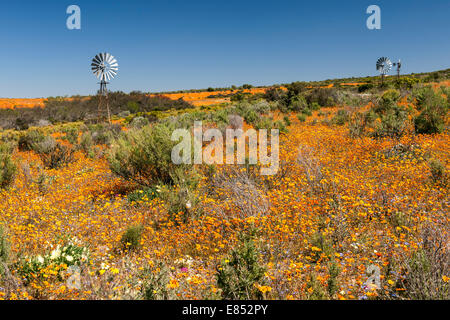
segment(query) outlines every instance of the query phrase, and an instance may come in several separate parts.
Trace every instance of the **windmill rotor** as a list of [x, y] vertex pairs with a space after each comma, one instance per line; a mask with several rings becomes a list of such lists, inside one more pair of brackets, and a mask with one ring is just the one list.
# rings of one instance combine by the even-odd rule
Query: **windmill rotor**
[[376, 64], [376, 68], [380, 73], [383, 77], [384, 76], [387, 74], [388, 74], [392, 67], [392, 63], [389, 58], [385, 57], [382, 57], [378, 59]]
[[118, 64], [116, 59], [111, 54], [107, 53], [98, 53], [93, 59], [91, 65], [91, 69], [95, 76], [103, 82], [109, 81], [114, 78], [117, 74], [118, 70]]

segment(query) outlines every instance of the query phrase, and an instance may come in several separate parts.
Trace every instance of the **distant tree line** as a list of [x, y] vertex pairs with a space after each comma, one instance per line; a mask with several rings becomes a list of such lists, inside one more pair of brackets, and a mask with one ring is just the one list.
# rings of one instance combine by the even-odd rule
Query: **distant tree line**
[[[15, 129], [24, 130], [31, 126], [35, 126], [65, 122], [84, 121], [94, 121], [97, 117], [97, 113], [99, 100], [99, 96], [92, 96], [86, 97], [77, 96], [69, 98], [58, 97], [45, 99], [44, 106], [37, 106], [33, 108], [0, 109], [0, 128], [7, 129]], [[123, 112], [133, 113], [179, 109], [191, 108], [193, 106], [183, 100], [172, 100], [166, 97], [160, 96], [151, 96], [138, 91], [127, 94], [122, 92], [115, 92], [109, 93], [108, 98], [110, 110], [112, 115], [117, 115]]]

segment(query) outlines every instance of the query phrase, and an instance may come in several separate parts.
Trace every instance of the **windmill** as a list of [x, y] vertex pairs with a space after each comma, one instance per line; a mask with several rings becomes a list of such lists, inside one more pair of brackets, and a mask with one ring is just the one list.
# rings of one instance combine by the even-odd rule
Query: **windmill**
[[400, 78], [400, 76], [401, 64], [402, 66], [400, 58], [397, 63], [393, 63], [393, 66], [396, 67], [397, 67], [397, 80], [401, 79]]
[[384, 82], [384, 78], [386, 74], [388, 74], [392, 67], [392, 62], [386, 57], [382, 57], [378, 59], [376, 65], [376, 69], [380, 72], [382, 80], [382, 85]]
[[98, 119], [100, 122], [101, 114], [101, 110], [104, 103], [106, 106], [108, 117], [108, 121], [111, 122], [110, 117], [110, 112], [108, 100], [108, 94], [107, 87], [108, 81], [114, 78], [117, 73], [118, 69], [118, 64], [116, 59], [111, 54], [107, 53], [98, 53], [93, 59], [91, 64], [91, 68], [94, 74], [100, 81], [100, 88], [98, 92], [99, 97], [98, 110]]

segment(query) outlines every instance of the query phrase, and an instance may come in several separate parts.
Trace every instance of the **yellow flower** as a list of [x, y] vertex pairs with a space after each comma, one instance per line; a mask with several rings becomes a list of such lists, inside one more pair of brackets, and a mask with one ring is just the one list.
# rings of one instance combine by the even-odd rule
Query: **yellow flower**
[[264, 294], [267, 292], [271, 292], [272, 288], [269, 286], [261, 286], [257, 285], [258, 290]]
[[119, 269], [115, 268], [111, 268], [110, 271], [114, 274], [118, 274], [119, 273]]
[[179, 287], [179, 283], [176, 279], [172, 279], [169, 281], [168, 288], [174, 289], [178, 287]]

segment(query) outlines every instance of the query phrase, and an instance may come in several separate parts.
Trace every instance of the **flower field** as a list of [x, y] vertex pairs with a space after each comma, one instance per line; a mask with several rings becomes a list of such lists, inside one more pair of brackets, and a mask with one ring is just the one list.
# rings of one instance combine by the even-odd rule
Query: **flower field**
[[[244, 166], [231, 170], [225, 165], [217, 165], [213, 174], [199, 167], [200, 181], [192, 196], [195, 200], [197, 216], [184, 222], [182, 212], [170, 213], [169, 202], [157, 194], [161, 192], [159, 185], [151, 193], [112, 173], [108, 163], [105, 146], [98, 146], [93, 157], [78, 149], [74, 151], [72, 160], [66, 167], [48, 168], [36, 151], [15, 151], [11, 159], [17, 166], [16, 179], [9, 188], [0, 189], [0, 223], [9, 246], [8, 266], [0, 277], [0, 299], [220, 299], [227, 287], [220, 284], [221, 275], [227, 279], [225, 271], [232, 267], [233, 251], [242, 246], [242, 234], [251, 234], [253, 247], [263, 268], [261, 275], [253, 285], [255, 295], [247, 298], [261, 297], [268, 299], [390, 299], [407, 297], [404, 262], [425, 246], [424, 234], [438, 230], [441, 237], [448, 239], [449, 206], [448, 185], [434, 181], [430, 160], [441, 162], [446, 171], [450, 170], [449, 131], [430, 135], [406, 133], [400, 137], [351, 137], [347, 126], [329, 125], [340, 108], [332, 107], [315, 111], [304, 121], [293, 112], [271, 114], [273, 119], [286, 119], [288, 133], [280, 135], [280, 167], [277, 175], [255, 178], [253, 187], [244, 184], [240, 199], [234, 189], [226, 184], [212, 184], [217, 177], [226, 176], [229, 182], [253, 175], [252, 169]], [[60, 143], [69, 147], [80, 142], [81, 133], [72, 144], [63, 138], [66, 133], [52, 134]], [[68, 271], [71, 265], [79, 267], [76, 286], [70, 286], [71, 275]], [[370, 270], [379, 270], [378, 285], [370, 283]], [[447, 287], [450, 274], [446, 272], [437, 280]], [[214, 93], [208, 92], [191, 98], [199, 101]], [[186, 99], [186, 95], [177, 95], [172, 99]], [[136, 199], [129, 200], [131, 191]]]

